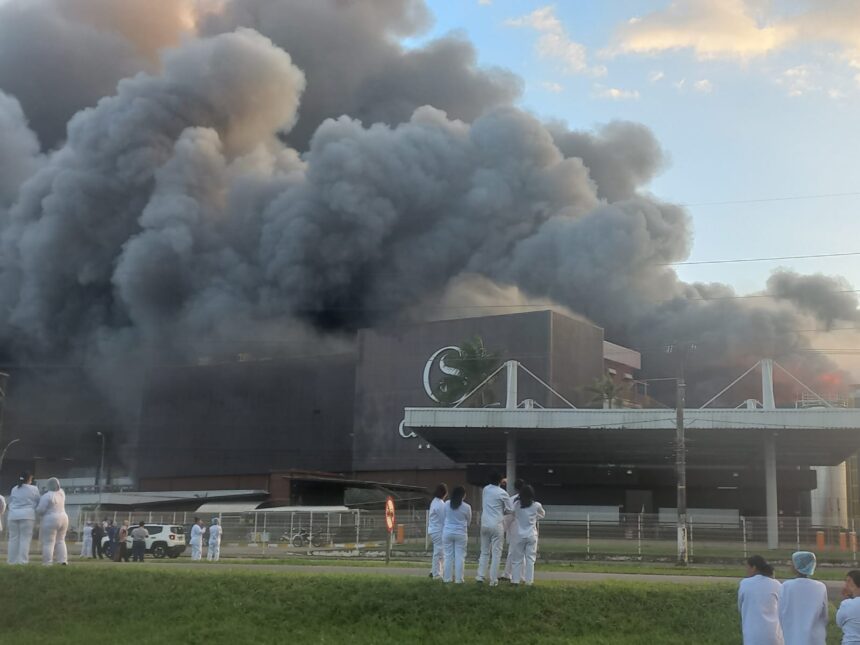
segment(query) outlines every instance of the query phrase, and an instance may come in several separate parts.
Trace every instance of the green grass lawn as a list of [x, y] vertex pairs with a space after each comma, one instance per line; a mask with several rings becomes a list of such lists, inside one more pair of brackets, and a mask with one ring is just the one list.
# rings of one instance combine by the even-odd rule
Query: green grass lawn
[[[0, 643], [84, 643], [133, 640], [142, 642], [275, 643], [377, 644], [382, 643], [574, 643], [605, 644], [740, 643], [735, 585], [691, 585], [624, 583], [543, 583], [531, 588], [502, 587], [491, 589], [471, 583], [454, 587], [425, 579], [380, 577], [372, 574], [349, 576], [228, 571], [218, 567], [176, 570], [123, 567], [13, 568], [0, 565]], [[832, 643], [839, 643], [835, 627]]]

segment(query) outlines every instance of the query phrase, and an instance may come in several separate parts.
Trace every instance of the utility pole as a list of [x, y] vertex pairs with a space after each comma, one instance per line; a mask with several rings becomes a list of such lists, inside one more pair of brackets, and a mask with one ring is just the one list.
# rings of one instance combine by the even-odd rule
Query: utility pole
[[[688, 352], [697, 348], [694, 344], [687, 343], [678, 346], [680, 363], [679, 375], [676, 381], [676, 433], [675, 450], [676, 454], [677, 518], [677, 564], [684, 567], [688, 564], [687, 507], [686, 463], [685, 428], [684, 410], [686, 403], [685, 365]], [[667, 353], [673, 353], [677, 346], [671, 345], [667, 347]]]

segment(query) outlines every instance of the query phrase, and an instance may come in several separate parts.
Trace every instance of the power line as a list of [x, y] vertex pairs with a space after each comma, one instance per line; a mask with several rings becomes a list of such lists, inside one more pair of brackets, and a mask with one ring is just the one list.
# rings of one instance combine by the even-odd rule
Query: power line
[[717, 264], [726, 264], [755, 262], [789, 260], [824, 258], [855, 256], [860, 256], [860, 252], [842, 252], [838, 253], [829, 253], [787, 256], [779, 256], [748, 258], [726, 259], [718, 260], [686, 261], [666, 263], [661, 263], [656, 266], [673, 266], [694, 265]]
[[714, 206], [725, 205], [734, 205], [758, 203], [776, 202], [806, 200], [828, 198], [847, 197], [860, 196], [860, 192], [855, 191], [854, 192], [828, 193], [792, 196], [774, 197], [758, 198], [738, 200], [733, 200], [706, 202], [681, 203], [680, 205], [686, 207]]

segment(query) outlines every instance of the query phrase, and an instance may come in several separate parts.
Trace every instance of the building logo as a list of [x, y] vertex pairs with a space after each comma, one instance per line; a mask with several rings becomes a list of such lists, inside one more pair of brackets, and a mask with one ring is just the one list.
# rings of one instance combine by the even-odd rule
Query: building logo
[[435, 393], [431, 379], [431, 375], [434, 370], [434, 365], [438, 362], [438, 370], [443, 374], [450, 376], [457, 376], [461, 373], [455, 368], [450, 367], [446, 364], [445, 359], [450, 354], [455, 352], [458, 356], [462, 354], [462, 349], [456, 346], [446, 346], [435, 351], [428, 360], [424, 368], [423, 375], [423, 382], [425, 391], [429, 398], [437, 403], [441, 402]]
[[[439, 404], [440, 400], [436, 394], [431, 379], [434, 373], [438, 371], [445, 375], [452, 376], [458, 376], [460, 371], [446, 364], [445, 359], [449, 354], [454, 353], [458, 355], [462, 355], [462, 349], [456, 346], [447, 346], [439, 349], [432, 353], [427, 361], [423, 370], [423, 383], [425, 392], [430, 399]], [[418, 436], [413, 432], [407, 432], [405, 428], [405, 420], [401, 420], [398, 429], [399, 436], [406, 439], [415, 438]]]

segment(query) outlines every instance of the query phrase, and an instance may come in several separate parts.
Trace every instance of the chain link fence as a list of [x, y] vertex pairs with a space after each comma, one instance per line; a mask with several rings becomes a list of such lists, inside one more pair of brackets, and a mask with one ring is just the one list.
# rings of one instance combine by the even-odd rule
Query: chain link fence
[[[322, 511], [281, 511], [270, 509], [251, 512], [200, 515], [207, 525], [217, 516], [223, 528], [222, 551], [227, 556], [325, 555], [342, 556], [353, 555], [378, 556], [385, 548], [388, 535], [383, 511], [352, 510]], [[544, 560], [600, 559], [605, 560], [673, 560], [677, 554], [677, 528], [673, 513], [663, 512], [659, 514], [581, 513], [573, 517], [551, 512], [540, 524], [539, 556]], [[766, 517], [698, 517], [692, 512], [688, 517], [688, 554], [693, 561], [737, 560], [757, 552], [772, 558], [788, 558], [792, 550], [814, 550], [821, 559], [844, 562], [857, 560], [857, 540], [854, 520], [849, 520], [848, 526], [815, 526], [809, 517], [779, 518], [779, 549], [768, 549]], [[398, 512], [392, 538], [394, 553], [400, 557], [426, 557], [431, 546], [426, 532], [427, 513], [423, 511]], [[164, 511], [142, 512], [96, 512], [83, 510], [72, 521], [71, 541], [77, 540], [80, 528], [88, 521], [110, 519], [117, 523], [127, 520], [133, 525], [142, 520], [148, 524], [167, 524], [185, 527], [187, 536], [196, 513]], [[469, 531], [469, 551], [477, 552], [480, 541], [480, 512], [475, 512]]]

